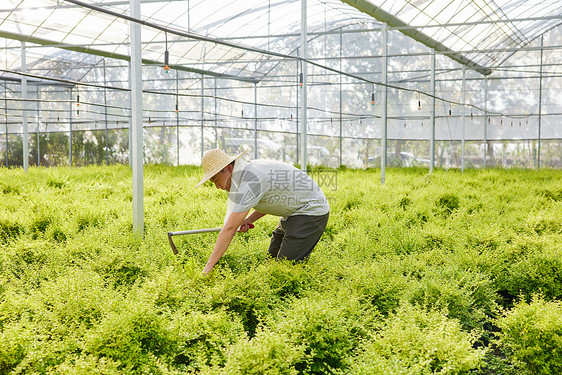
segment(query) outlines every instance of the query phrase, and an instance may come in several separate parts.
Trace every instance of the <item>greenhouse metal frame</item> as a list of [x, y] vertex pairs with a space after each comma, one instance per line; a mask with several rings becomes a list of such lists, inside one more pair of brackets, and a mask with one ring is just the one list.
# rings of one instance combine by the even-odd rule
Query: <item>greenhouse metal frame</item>
[[3, 125], [0, 130], [0, 165], [14, 167], [130, 163], [133, 167], [136, 206], [142, 205], [142, 165], [146, 163], [197, 164], [205, 151], [219, 146], [228, 152], [247, 151], [253, 158], [271, 158], [302, 165], [366, 167], [381, 167], [381, 180], [384, 184], [386, 166], [414, 166], [451, 168], [512, 167], [525, 168], [562, 167], [562, 71], [562, 5], [561, 1], [513, 0], [494, 1], [436, 0], [244, 0], [210, 2], [201, 0], [97, 0], [6, 0], [0, 10], [0, 67]]

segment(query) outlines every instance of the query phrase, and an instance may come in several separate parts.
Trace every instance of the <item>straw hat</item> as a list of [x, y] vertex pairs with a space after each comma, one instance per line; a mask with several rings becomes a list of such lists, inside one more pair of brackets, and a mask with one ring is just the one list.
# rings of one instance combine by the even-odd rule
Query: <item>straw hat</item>
[[243, 152], [236, 156], [232, 157], [227, 154], [223, 151], [219, 149], [214, 149], [205, 153], [202, 159], [201, 164], [204, 170], [204, 175], [202, 179], [196, 186], [197, 188], [204, 183], [224, 168], [233, 161], [237, 159], [246, 152]]

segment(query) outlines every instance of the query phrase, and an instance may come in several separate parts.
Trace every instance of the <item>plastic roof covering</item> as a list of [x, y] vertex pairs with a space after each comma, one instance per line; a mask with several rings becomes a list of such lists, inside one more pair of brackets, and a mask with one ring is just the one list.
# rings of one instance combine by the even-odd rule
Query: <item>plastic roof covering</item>
[[[524, 46], [541, 34], [562, 23], [562, 2], [558, 0], [374, 0], [368, 1], [308, 0], [308, 33], [361, 26], [374, 27], [373, 18], [354, 7], [361, 1], [373, 10], [382, 10], [392, 16], [389, 23], [398, 20], [413, 27], [416, 32], [430, 38], [486, 67], [497, 67], [519, 47]], [[141, 12], [143, 20], [178, 30], [230, 41], [237, 44], [295, 56], [299, 44], [301, 0], [240, 0], [218, 1], [192, 0], [142, 0]], [[125, 20], [61, 0], [3, 0], [0, 12], [0, 36], [63, 47], [80, 51], [125, 59], [129, 54], [128, 37], [130, 24]], [[163, 63], [167, 37], [171, 65], [193, 67], [196, 71], [259, 80], [274, 66], [271, 60], [280, 59], [263, 53], [178, 36], [148, 27], [142, 27], [144, 63]], [[85, 2], [119, 13], [129, 15], [129, 2], [125, 0], [99, 0]], [[56, 55], [66, 64], [73, 59], [60, 58], [60, 52], [43, 50], [28, 56], [28, 68], [40, 63], [42, 56]], [[20, 59], [13, 59], [9, 69], [19, 69]], [[20, 42], [13, 40], [8, 46], [16, 47]]]
[[[143, 20], [174, 29], [213, 38], [226, 39], [234, 43], [253, 48], [265, 49], [284, 54], [296, 56], [296, 49], [300, 44], [300, 0], [249, 0], [227, 1], [181, 0], [143, 0], [141, 10]], [[128, 37], [129, 31], [128, 21], [90, 9], [82, 8], [71, 3], [54, 0], [3, 0], [10, 4], [8, 8], [0, 9], [3, 19], [0, 23], [0, 33], [30, 37], [29, 41], [47, 41], [65, 47], [83, 46], [83, 53], [87, 50], [101, 52], [107, 56], [123, 57], [129, 55]], [[201, 71], [240, 77], [261, 77], [272, 67], [268, 62], [272, 57], [266, 54], [178, 36], [148, 27], [142, 27], [143, 59], [163, 64], [167, 38], [171, 65], [193, 67]], [[371, 20], [371, 18], [337, 0], [309, 1], [308, 16], [309, 30], [348, 26], [361, 20]], [[129, 16], [129, 1], [103, 1], [87, 3]], [[19, 62], [14, 61], [10, 69], [19, 69]]]
[[[463, 52], [467, 58], [483, 66], [492, 68], [500, 65], [514, 51], [501, 51], [524, 46], [545, 32], [562, 23], [562, 2], [558, 0], [455, 0], [448, 1], [439, 0], [371, 0], [370, 3], [374, 4], [427, 36], [440, 42], [453, 51]], [[473, 50], [492, 50], [497, 50], [483, 53]]]

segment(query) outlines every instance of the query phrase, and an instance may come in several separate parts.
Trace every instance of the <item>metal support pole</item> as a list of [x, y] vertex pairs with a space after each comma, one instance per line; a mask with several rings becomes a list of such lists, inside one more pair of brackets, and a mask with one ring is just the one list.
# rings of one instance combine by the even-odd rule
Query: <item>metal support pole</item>
[[69, 106], [69, 167], [72, 167], [72, 130], [73, 126], [72, 105], [72, 88], [70, 88], [69, 91], [69, 101], [70, 99]]
[[381, 127], [381, 184], [385, 184], [385, 176], [387, 160], [387, 143], [388, 99], [388, 89], [386, 85], [388, 81], [388, 26], [385, 22], [382, 26], [382, 65], [381, 72], [382, 76], [381, 78], [384, 85], [382, 86]]
[[201, 135], [200, 133], [201, 139], [200, 141], [201, 145], [200, 144], [201, 151], [201, 159], [203, 158], [204, 152], [204, 76], [205, 75], [201, 74]]
[[[143, 184], [143, 116], [142, 112], [143, 108], [142, 93], [142, 64], [141, 29], [140, 24], [131, 21], [130, 26], [131, 66], [131, 102], [132, 122], [131, 126], [132, 132], [132, 161], [133, 183], [133, 230], [137, 235], [142, 236], [144, 231]], [[140, 20], [140, 0], [130, 0], [130, 8], [131, 16]]]
[[[300, 101], [299, 94], [300, 90], [299, 88], [300, 82], [299, 78], [300, 74], [300, 63], [297, 59], [296, 63], [297, 79], [296, 78], [297, 83], [296, 88], [297, 86], [296, 95], [296, 113], [295, 122], [296, 120], [295, 134], [296, 154], [295, 165], [300, 160], [299, 155], [299, 147], [300, 149], [299, 140], [299, 123], [300, 119], [299, 112], [299, 105]], [[301, 49], [297, 48], [297, 54], [300, 55], [300, 50]]]
[[258, 159], [258, 128], [257, 101], [257, 83], [255, 83], [254, 86], [254, 118], [255, 116], [254, 125], [254, 159]]
[[462, 67], [462, 104], [463, 102], [462, 109], [462, 133], [461, 156], [461, 171], [464, 172], [465, 164], [465, 134], [466, 118], [465, 113], [466, 93], [466, 68], [464, 64]]
[[431, 79], [430, 88], [432, 96], [431, 98], [430, 115], [431, 121], [430, 132], [431, 130], [430, 139], [430, 173], [433, 173], [435, 162], [435, 113], [436, 103], [435, 99], [436, 87], [435, 83], [436, 79], [436, 66], [435, 51], [433, 48], [431, 51]]
[[[29, 166], [29, 145], [28, 122], [28, 116], [27, 109], [28, 111], [27, 96], [27, 77], [22, 76], [21, 81], [21, 96], [23, 100], [22, 103], [22, 110], [23, 132], [23, 168], [27, 173]], [[27, 69], [26, 64], [26, 53], [25, 42], [21, 42], [21, 66], [22, 72], [26, 73]]]
[[176, 112], [176, 136], [177, 166], [181, 165], [180, 164], [180, 151], [179, 130], [180, 119], [179, 114], [179, 96], [178, 98], [179, 90], [179, 70], [175, 70], [176, 74], [176, 107], [177, 111]]
[[[342, 114], [343, 110], [343, 105], [342, 84], [343, 76], [341, 73], [339, 76], [339, 166], [343, 166], [343, 118]], [[342, 28], [340, 28], [339, 36], [340, 48], [340, 52], [339, 67], [340, 71], [343, 71], [342, 67], [343, 51], [343, 43]]]
[[36, 114], [37, 122], [36, 120], [37, 128], [37, 134], [36, 132], [37, 140], [37, 166], [40, 166], [40, 124], [41, 120], [40, 105], [40, 90], [38, 85], [36, 88], [36, 96], [37, 100], [36, 105]]
[[[133, 134], [132, 130], [133, 124], [132, 109], [131, 109], [128, 126], [128, 133], [129, 145], [128, 149], [129, 153], [129, 164], [132, 169], [133, 166], [133, 151], [132, 147], [133, 141]], [[129, 81], [132, 82], [132, 65], [131, 61], [129, 61], [128, 66], [129, 66], [128, 73], [129, 77]], [[132, 92], [129, 92], [129, 96], [131, 101], [133, 100], [132, 97]], [[142, 121], [142, 117], [141, 115], [141, 119]]]
[[488, 114], [487, 110], [488, 100], [488, 77], [486, 76], [484, 80], [485, 99], [484, 106], [484, 154], [483, 165], [485, 169], [487, 166], [487, 160], [488, 142], [487, 138], [488, 128]]
[[103, 60], [103, 66], [104, 90], [104, 108], [105, 130], [105, 137], [106, 165], [109, 165], [109, 160], [108, 153], [109, 149], [108, 134], [108, 119], [107, 98], [107, 89], [106, 70], [106, 66], [105, 57]]
[[[301, 168], [305, 173], [307, 170], [307, 91], [308, 87], [307, 80], [307, 61], [301, 61], [302, 69], [302, 87], [301, 110], [302, 123], [301, 130]], [[307, 0], [301, 0], [301, 56], [303, 59], [307, 59]]]
[[540, 62], [539, 90], [538, 116], [538, 139], [537, 162], [537, 170], [541, 169], [540, 168], [541, 146], [541, 136], [542, 114], [542, 95], [543, 61], [543, 36], [541, 36]]
[[214, 148], [218, 150], [218, 139], [217, 120], [217, 79], [215, 76], [214, 81], [214, 125], [215, 141]]
[[7, 99], [7, 85], [5, 81], [4, 83], [4, 101], [5, 121], [6, 132], [5, 137], [6, 141], [5, 154], [5, 166], [9, 168], [9, 162], [8, 158], [9, 154], [8, 146], [9, 138], [8, 134], [9, 132], [8, 116]]

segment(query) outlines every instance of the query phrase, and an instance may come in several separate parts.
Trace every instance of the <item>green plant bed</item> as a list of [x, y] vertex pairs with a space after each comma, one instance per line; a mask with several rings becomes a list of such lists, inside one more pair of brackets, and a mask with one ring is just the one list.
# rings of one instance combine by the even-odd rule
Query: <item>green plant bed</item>
[[337, 186], [324, 187], [332, 210], [327, 229], [307, 263], [295, 265], [266, 259], [266, 251], [278, 218], [264, 216], [249, 233], [237, 234], [226, 254], [207, 278], [200, 275], [216, 240], [216, 232], [173, 238], [180, 254], [173, 256], [166, 232], [222, 226], [227, 194], [209, 186], [194, 188], [202, 173], [198, 167], [146, 166], [144, 184], [145, 238], [132, 234], [132, 171], [126, 166], [77, 168], [30, 168], [28, 174], [18, 169], [0, 169], [0, 374], [79, 374], [301, 374], [499, 374], [512, 369], [538, 374], [559, 372], [560, 327], [553, 325], [562, 301], [562, 223], [562, 171], [502, 170], [435, 171], [430, 176], [424, 168], [386, 169], [386, 184], [381, 186], [379, 171], [339, 168], [328, 173], [337, 173]]

